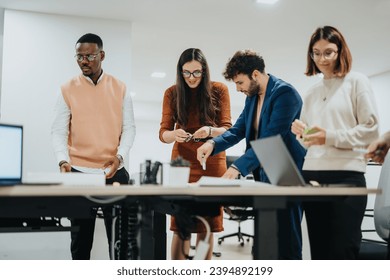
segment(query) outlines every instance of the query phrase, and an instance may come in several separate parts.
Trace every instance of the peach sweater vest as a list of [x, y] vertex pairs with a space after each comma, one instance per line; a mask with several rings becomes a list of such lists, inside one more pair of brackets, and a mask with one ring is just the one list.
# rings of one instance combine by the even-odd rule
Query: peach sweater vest
[[61, 87], [63, 97], [71, 112], [68, 142], [69, 154], [72, 165], [94, 168], [101, 168], [106, 161], [111, 157], [116, 155], [120, 140], [122, 129], [122, 107], [126, 89], [126, 85], [109, 74], [105, 74], [96, 86], [85, 79], [82, 75], [74, 78]]

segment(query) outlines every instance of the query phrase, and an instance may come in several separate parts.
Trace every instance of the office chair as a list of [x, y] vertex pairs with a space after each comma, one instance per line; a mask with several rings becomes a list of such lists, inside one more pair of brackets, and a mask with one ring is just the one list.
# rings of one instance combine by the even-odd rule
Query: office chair
[[365, 217], [371, 217], [374, 221], [375, 229], [362, 230], [363, 233], [370, 232], [376, 232], [377, 234], [382, 240], [363, 238], [359, 258], [362, 259], [390, 259], [389, 241], [390, 233], [390, 157], [387, 156], [381, 170], [378, 184], [378, 188], [382, 193], [375, 196], [374, 209], [367, 209]]
[[[245, 239], [249, 242], [252, 237], [252, 240], [254, 236], [246, 233], [241, 232], [241, 224], [242, 222], [250, 219], [254, 219], [254, 214], [253, 210], [249, 207], [224, 207], [224, 211], [228, 216], [227, 220], [230, 220], [238, 222], [238, 228], [237, 232], [236, 232], [222, 236], [218, 238], [218, 242], [219, 246], [226, 238], [237, 236], [239, 242], [241, 246], [244, 246], [245, 242], [243, 241], [245, 241], [244, 237], [248, 237]], [[240, 158], [237, 156], [226, 156], [226, 160], [227, 166], [228, 168], [236, 159]]]
[[237, 232], [236, 232], [222, 236], [218, 238], [218, 242], [219, 246], [226, 238], [237, 236], [239, 242], [241, 246], [245, 246], [245, 236], [248, 243], [252, 237], [253, 240], [254, 236], [254, 235], [249, 234], [241, 232], [241, 224], [242, 222], [250, 219], [254, 219], [254, 212], [251, 208], [247, 207], [224, 207], [224, 212], [228, 214], [229, 218], [227, 219], [230, 220], [238, 222], [238, 228]]

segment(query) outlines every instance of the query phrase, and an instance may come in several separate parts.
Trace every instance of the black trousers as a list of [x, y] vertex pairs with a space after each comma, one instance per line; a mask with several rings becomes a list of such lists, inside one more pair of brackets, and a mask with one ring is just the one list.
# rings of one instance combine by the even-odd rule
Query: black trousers
[[[73, 260], [89, 260], [92, 247], [93, 243], [94, 231], [95, 227], [96, 215], [98, 208], [91, 209], [92, 218], [84, 219], [70, 219], [72, 227], [76, 226], [79, 227], [79, 231], [71, 232], [71, 252]], [[101, 207], [103, 213], [106, 232], [109, 248], [110, 258], [114, 258], [111, 255], [111, 243], [112, 221], [112, 206], [107, 206], [105, 207]], [[129, 174], [125, 168], [120, 168], [112, 178], [106, 180], [106, 184], [113, 184], [113, 182], [118, 182], [122, 184], [129, 184]], [[72, 168], [72, 172], [80, 172], [77, 170]]]
[[[358, 258], [361, 240], [361, 225], [366, 207], [367, 201], [367, 196], [348, 196], [332, 201], [318, 201], [304, 202], [303, 207], [306, 217], [309, 238], [310, 244], [311, 258], [315, 260], [329, 260], [346, 259], [350, 260]], [[314, 180], [322, 184], [349, 184], [359, 187], [366, 187], [366, 183], [364, 173], [349, 171], [303, 171], [303, 175], [306, 181]]]

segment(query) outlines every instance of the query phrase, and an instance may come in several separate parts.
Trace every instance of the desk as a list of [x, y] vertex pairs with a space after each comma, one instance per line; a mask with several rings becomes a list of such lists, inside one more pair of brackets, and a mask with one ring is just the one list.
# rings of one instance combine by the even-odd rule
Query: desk
[[[350, 187], [331, 188], [301, 187], [278, 187], [258, 182], [254, 186], [236, 187], [164, 187], [153, 185], [131, 186], [130, 185], [97, 187], [91, 186], [24, 186], [0, 187], [0, 217], [40, 217], [48, 216], [67, 217], [87, 215], [89, 207], [98, 205], [99, 203], [88, 200], [88, 196], [104, 199], [116, 197], [131, 201], [136, 199], [142, 202], [144, 209], [143, 214], [160, 205], [190, 201], [202, 203], [214, 202], [226, 205], [251, 206], [255, 209], [254, 234], [254, 259], [277, 259], [277, 231], [276, 210], [285, 208], [287, 201], [294, 200], [340, 199], [347, 195], [357, 195], [378, 194], [379, 190]], [[157, 242], [150, 248], [151, 228], [148, 224], [149, 220], [146, 215], [147, 222], [142, 223], [148, 228], [141, 232], [141, 259], [153, 259], [162, 257], [156, 255], [161, 245]], [[149, 244], [145, 249], [142, 244]], [[143, 232], [147, 237], [142, 237]]]

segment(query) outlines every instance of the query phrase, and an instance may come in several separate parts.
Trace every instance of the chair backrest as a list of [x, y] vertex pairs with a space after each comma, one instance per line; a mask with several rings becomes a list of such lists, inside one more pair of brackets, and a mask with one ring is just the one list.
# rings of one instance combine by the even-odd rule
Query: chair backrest
[[390, 156], [386, 156], [386, 157], [381, 169], [378, 185], [378, 189], [382, 190], [382, 194], [376, 195], [374, 207], [374, 218], [375, 228], [378, 235], [384, 240], [388, 241], [390, 228]]
[[226, 158], [226, 162], [228, 169], [232, 163], [237, 159], [240, 157], [238, 156], [231, 156], [227, 155]]

